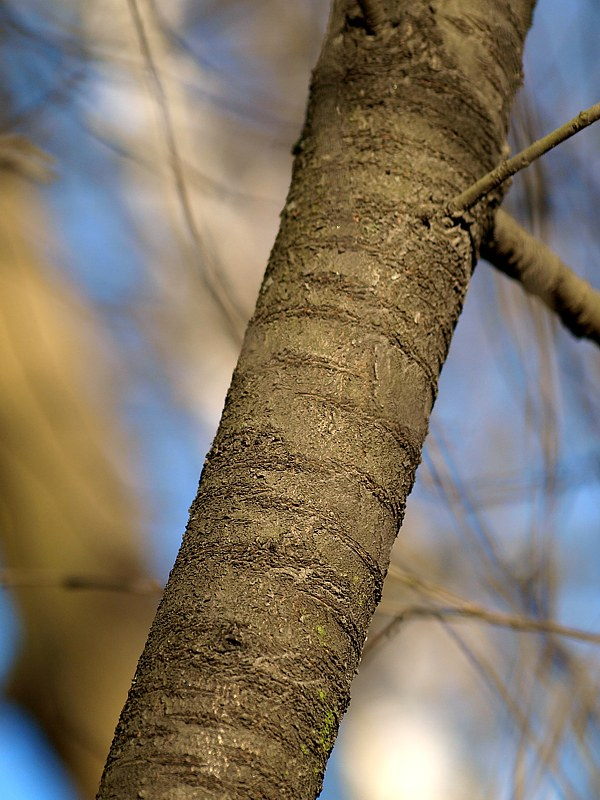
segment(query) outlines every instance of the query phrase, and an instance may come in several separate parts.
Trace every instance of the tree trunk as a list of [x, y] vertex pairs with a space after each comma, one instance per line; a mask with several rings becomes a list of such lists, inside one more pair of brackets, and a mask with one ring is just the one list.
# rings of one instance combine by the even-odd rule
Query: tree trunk
[[98, 798], [256, 798], [315, 798], [358, 665], [366, 631], [379, 599], [391, 549], [415, 475], [438, 381], [477, 255], [499, 197], [489, 198], [465, 218], [447, 217], [448, 201], [500, 161], [505, 145], [509, 109], [520, 80], [522, 47], [535, 0], [389, 0], [382, 5], [387, 21], [373, 32], [365, 24], [357, 1], [335, 0], [322, 53], [313, 75], [308, 111], [279, 232], [232, 383], [219, 429], [205, 465], [184, 540], [119, 723]]

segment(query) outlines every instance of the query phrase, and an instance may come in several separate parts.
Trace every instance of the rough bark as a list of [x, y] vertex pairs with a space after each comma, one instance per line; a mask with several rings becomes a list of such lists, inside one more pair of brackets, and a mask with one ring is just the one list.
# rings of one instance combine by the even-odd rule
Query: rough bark
[[499, 162], [505, 145], [509, 109], [520, 78], [521, 51], [534, 0], [449, 0], [384, 3], [388, 22], [369, 34], [357, 2], [336, 0], [319, 62], [313, 74], [309, 107], [280, 229], [234, 376], [217, 436], [206, 461], [185, 536], [119, 724], [98, 797], [108, 798], [313, 798], [320, 789], [324, 768], [349, 696], [369, 622], [379, 600], [392, 546], [416, 472], [439, 377], [483, 236], [498, 198], [489, 198], [464, 218], [444, 216], [448, 201]]

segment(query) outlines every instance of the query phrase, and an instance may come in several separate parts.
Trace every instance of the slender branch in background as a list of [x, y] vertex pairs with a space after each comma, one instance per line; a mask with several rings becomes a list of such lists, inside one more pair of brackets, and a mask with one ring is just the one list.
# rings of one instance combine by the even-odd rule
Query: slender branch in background
[[357, 0], [365, 20], [367, 28], [370, 32], [375, 33], [384, 26], [386, 19], [385, 11], [380, 0]]
[[[522, 742], [532, 749], [538, 764], [546, 768], [557, 797], [573, 799], [578, 796], [562, 765], [553, 761], [550, 754], [546, 753], [543, 728], [539, 734], [536, 730], [536, 720], [529, 715], [527, 709], [523, 709], [523, 699], [519, 691], [514, 685], [514, 673], [510, 684], [506, 683], [495, 667], [494, 660], [474, 651], [452, 626], [444, 625], [443, 629], [447, 636], [452, 640], [486, 686], [501, 702], [502, 706], [507, 708], [521, 734]], [[513, 786], [512, 800], [525, 800], [525, 796], [517, 787]], [[514, 792], [515, 787], [519, 793]]]
[[501, 163], [494, 169], [453, 199], [448, 207], [449, 214], [454, 214], [467, 210], [491, 191], [499, 186], [510, 177], [526, 167], [550, 150], [588, 126], [600, 119], [600, 102], [581, 112], [571, 120], [535, 142], [511, 158]]
[[20, 134], [6, 133], [0, 133], [0, 170], [7, 170], [15, 172], [29, 179], [46, 183], [51, 181], [55, 176], [53, 166], [55, 161], [53, 157], [38, 147], [26, 137]]
[[493, 228], [488, 239], [482, 246], [481, 255], [495, 267], [510, 277], [519, 281], [527, 292], [538, 297], [559, 316], [562, 322], [575, 336], [589, 338], [600, 346], [600, 292], [570, 270], [553, 251], [522, 228], [508, 213], [498, 210], [495, 216]]
[[[374, 652], [376, 648], [395, 634], [403, 624], [416, 618], [433, 619], [446, 622], [456, 619], [473, 619], [493, 626], [511, 629], [519, 632], [542, 633], [549, 633], [566, 637], [579, 641], [600, 645], [600, 634], [564, 626], [552, 622], [494, 612], [474, 604], [467, 604], [463, 606], [407, 606], [397, 613], [389, 623], [380, 631], [368, 640], [363, 651], [363, 660]], [[389, 604], [382, 602], [379, 611], [383, 613], [389, 613]]]
[[148, 71], [158, 107], [160, 111], [164, 135], [169, 158], [169, 162], [184, 220], [194, 245], [202, 257], [201, 274], [205, 285], [221, 312], [227, 324], [228, 330], [234, 342], [241, 344], [242, 333], [247, 321], [243, 312], [239, 309], [232, 296], [230, 288], [225, 282], [221, 273], [213, 267], [208, 271], [207, 266], [208, 259], [196, 221], [187, 185], [183, 163], [179, 150], [166, 94], [157, 69], [137, 0], [127, 0], [138, 39], [140, 50]]
[[54, 589], [107, 591], [146, 595], [160, 595], [163, 591], [163, 587], [159, 581], [149, 578], [125, 576], [89, 575], [61, 575], [45, 570], [34, 570], [0, 569], [0, 589], [15, 588], [49, 588]]
[[570, 638], [579, 641], [600, 645], [600, 634], [562, 625], [549, 620], [540, 620], [524, 616], [518, 616], [494, 611], [464, 600], [458, 596], [439, 587], [435, 587], [419, 578], [392, 565], [389, 571], [391, 576], [413, 589], [418, 590], [444, 601], [447, 605], [408, 605], [401, 607], [396, 603], [383, 599], [378, 610], [385, 614], [394, 614], [393, 619], [380, 631], [374, 636], [368, 639], [363, 652], [363, 659], [372, 653], [384, 641], [392, 637], [404, 623], [417, 618], [434, 619], [445, 622], [455, 619], [472, 619], [495, 626], [506, 628], [521, 632], [549, 633]]

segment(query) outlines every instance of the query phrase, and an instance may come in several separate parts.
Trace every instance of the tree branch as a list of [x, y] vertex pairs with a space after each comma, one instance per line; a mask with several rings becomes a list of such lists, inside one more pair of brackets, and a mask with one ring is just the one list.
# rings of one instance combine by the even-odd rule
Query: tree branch
[[363, 662], [367, 654], [371, 655], [379, 644], [391, 637], [403, 623], [418, 618], [433, 618], [445, 622], [454, 618], [472, 619], [496, 626], [510, 629], [520, 632], [530, 632], [552, 634], [590, 643], [600, 645], [600, 634], [562, 625], [551, 620], [542, 620], [520, 615], [516, 615], [493, 611], [483, 606], [469, 602], [460, 596], [428, 581], [392, 563], [388, 571], [389, 577], [403, 584], [412, 591], [429, 596], [435, 604], [409, 605], [401, 605], [384, 597], [379, 607], [379, 611], [385, 614], [394, 614], [393, 619], [373, 637], [369, 638], [363, 651]]
[[510, 177], [531, 164], [536, 159], [588, 126], [600, 119], [600, 102], [581, 112], [575, 117], [549, 134], [533, 143], [516, 155], [500, 164], [494, 169], [453, 199], [449, 205], [448, 209], [451, 214], [467, 210], [491, 191], [499, 186]]
[[137, 0], [127, 0], [132, 21], [136, 34], [142, 58], [148, 72], [149, 84], [157, 105], [171, 173], [177, 198], [180, 206], [183, 219], [193, 245], [201, 255], [200, 264], [200, 276], [210, 296], [221, 313], [228, 333], [236, 346], [241, 346], [241, 332], [246, 322], [246, 314], [238, 305], [226, 280], [223, 271], [218, 269], [204, 244], [194, 211], [190, 190], [186, 176], [186, 167], [180, 151], [176, 133], [176, 127], [171, 111], [166, 90], [155, 60], [144, 20]]
[[143, 577], [133, 576], [87, 575], [61, 575], [45, 570], [34, 570], [0, 569], [0, 589], [13, 588], [53, 588], [69, 590], [88, 590], [118, 592], [137, 594], [162, 594], [163, 587], [157, 580]]
[[[427, 237], [415, 219], [422, 211], [421, 201], [445, 185], [448, 199], [458, 192], [462, 170], [483, 171], [487, 152], [499, 158], [533, 0], [517, 0], [509, 4], [480, 0], [472, 14], [464, 14], [452, 54], [445, 45], [443, 15], [432, 14], [428, 0], [410, 3], [410, 47], [406, 46], [407, 26], [385, 24], [377, 47], [354, 26], [345, 24], [348, 0], [335, 0], [323, 49], [313, 73], [303, 141], [264, 280], [229, 391], [221, 423], [206, 461], [179, 555], [171, 573], [108, 756], [98, 800], [124, 800], [143, 790], [150, 800], [169, 797], [221, 800], [226, 797], [314, 799], [320, 792], [324, 767], [350, 696], [350, 688], [418, 464], [439, 376], [463, 302], [472, 266], [472, 248], [449, 246], [446, 228], [433, 224]], [[471, 35], [476, 35], [482, 53], [490, 52], [486, 84], [503, 87], [501, 109], [495, 92], [481, 92], [479, 65], [466, 54]], [[398, 174], [383, 181], [390, 157], [389, 142], [393, 142]], [[463, 103], [482, 109], [475, 129], [463, 112]], [[474, 214], [475, 230], [488, 226], [486, 207]], [[398, 241], [404, 241], [408, 258], [398, 261]], [[504, 30], [502, 54], [496, 47], [496, 30]], [[369, 98], [368, 116], [354, 113]]]
[[26, 137], [20, 134], [8, 133], [0, 133], [0, 170], [6, 170], [14, 172], [30, 179], [45, 183], [51, 182], [55, 177], [54, 165], [55, 159], [48, 153], [38, 147]]
[[367, 29], [371, 32], [375, 33], [386, 23], [386, 15], [380, 0], [357, 0], [366, 23]]
[[432, 605], [408, 605], [396, 611], [392, 610], [395, 605], [383, 600], [379, 609], [383, 614], [394, 613], [393, 619], [380, 631], [368, 640], [363, 650], [363, 661], [375, 651], [378, 646], [388, 639], [405, 623], [411, 620], [421, 618], [437, 619], [438, 621], [447, 622], [454, 619], [471, 619], [497, 627], [505, 628], [520, 632], [552, 634], [600, 646], [600, 634], [562, 625], [549, 620], [540, 620], [528, 617], [497, 612], [475, 604], [466, 602], [461, 604], [444, 606]]
[[494, 226], [487, 241], [482, 247], [481, 255], [494, 266], [512, 278], [519, 281], [527, 292], [538, 297], [559, 316], [562, 322], [575, 336], [588, 338], [600, 345], [600, 294], [589, 283], [572, 272], [553, 251], [526, 231], [506, 212], [498, 210], [495, 215]]

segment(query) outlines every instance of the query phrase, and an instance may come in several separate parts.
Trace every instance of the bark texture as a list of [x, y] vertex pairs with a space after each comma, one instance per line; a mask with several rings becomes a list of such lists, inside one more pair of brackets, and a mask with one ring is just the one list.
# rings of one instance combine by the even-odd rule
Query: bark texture
[[370, 34], [357, 2], [336, 0], [319, 62], [313, 74], [309, 107], [280, 229], [229, 393], [219, 430], [206, 462], [187, 530], [119, 724], [98, 797], [183, 800], [189, 798], [268, 799], [316, 797], [348, 696], [369, 623], [379, 599], [390, 553], [413, 482], [438, 381], [476, 258], [498, 197], [483, 202], [465, 218], [444, 216], [448, 201], [498, 163], [504, 150], [509, 108], [520, 80], [522, 47], [534, 0], [449, 0], [383, 3], [388, 21]]

